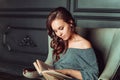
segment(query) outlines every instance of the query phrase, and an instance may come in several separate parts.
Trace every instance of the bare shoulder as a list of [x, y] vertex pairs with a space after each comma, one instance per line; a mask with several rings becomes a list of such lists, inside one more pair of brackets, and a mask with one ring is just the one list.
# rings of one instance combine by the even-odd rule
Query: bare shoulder
[[84, 46], [84, 48], [91, 48], [92, 47], [90, 41], [89, 41], [85, 39], [82, 41], [82, 43]]
[[90, 41], [89, 41], [81, 36], [78, 35], [76, 39], [74, 40], [69, 41], [69, 46], [67, 47], [71, 48], [75, 48], [84, 49], [91, 48], [92, 47]]
[[83, 38], [79, 41], [78, 42], [79, 48], [84, 49], [91, 48], [92, 46], [90, 42], [91, 41], [86, 40], [88, 39]]

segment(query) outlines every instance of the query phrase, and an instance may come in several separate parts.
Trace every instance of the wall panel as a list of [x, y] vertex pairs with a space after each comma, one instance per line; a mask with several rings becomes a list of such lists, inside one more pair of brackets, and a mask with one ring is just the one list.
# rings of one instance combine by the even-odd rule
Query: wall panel
[[[76, 20], [76, 24], [77, 22], [78, 26], [85, 27], [96, 27], [94, 28], [98, 27], [120, 27], [119, 24], [120, 26], [120, 23], [118, 23], [120, 20], [120, 4], [119, 6], [120, 1], [118, 0], [91, 0], [93, 1], [87, 0], [72, 0], [71, 3], [72, 1], [71, 7], [72, 5], [71, 11]], [[93, 26], [88, 26], [90, 25], [88, 24], [92, 25]], [[115, 25], [116, 26], [111, 26], [111, 25]], [[107, 24], [110, 23], [110, 25]], [[102, 24], [103, 22], [103, 26]], [[86, 25], [87, 23], [88, 25]], [[100, 24], [102, 25], [99, 25]]]

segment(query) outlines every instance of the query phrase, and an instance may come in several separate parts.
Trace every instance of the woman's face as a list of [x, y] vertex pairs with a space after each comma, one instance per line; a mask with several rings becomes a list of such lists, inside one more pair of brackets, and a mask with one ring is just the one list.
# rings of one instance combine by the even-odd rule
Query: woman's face
[[64, 40], [68, 40], [70, 37], [72, 33], [70, 25], [72, 25], [65, 22], [61, 19], [55, 19], [52, 23], [51, 25], [53, 30], [57, 36], [63, 39]]

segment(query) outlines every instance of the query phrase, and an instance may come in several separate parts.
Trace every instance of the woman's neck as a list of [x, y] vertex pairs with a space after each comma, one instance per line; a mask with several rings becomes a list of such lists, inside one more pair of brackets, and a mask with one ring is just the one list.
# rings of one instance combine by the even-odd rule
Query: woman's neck
[[75, 34], [72, 34], [68, 41], [69, 42], [73, 41], [71, 42], [76, 41], [80, 40], [80, 35], [73, 33]]

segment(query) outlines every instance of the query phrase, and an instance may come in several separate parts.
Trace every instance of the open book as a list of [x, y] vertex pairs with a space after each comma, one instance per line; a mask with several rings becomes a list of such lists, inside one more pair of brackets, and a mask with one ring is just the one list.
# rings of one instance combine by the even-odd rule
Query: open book
[[39, 60], [35, 60], [37, 61], [33, 62], [33, 64], [37, 71], [40, 75], [41, 76], [42, 76], [47, 80], [61, 80], [70, 79], [72, 78], [68, 76], [61, 73], [55, 71], [53, 67], [50, 66]]

